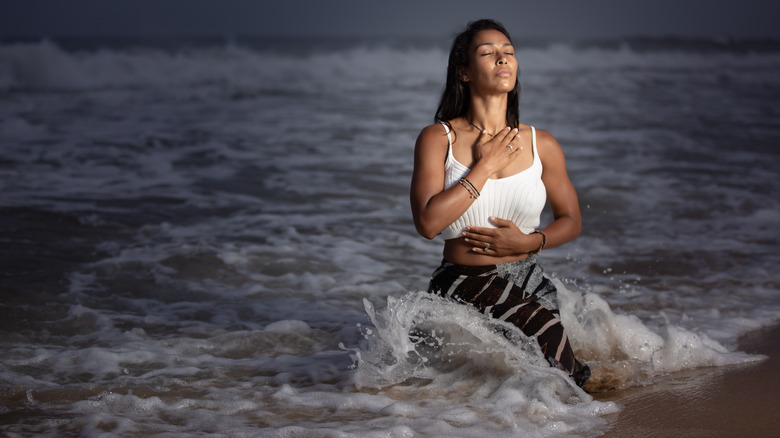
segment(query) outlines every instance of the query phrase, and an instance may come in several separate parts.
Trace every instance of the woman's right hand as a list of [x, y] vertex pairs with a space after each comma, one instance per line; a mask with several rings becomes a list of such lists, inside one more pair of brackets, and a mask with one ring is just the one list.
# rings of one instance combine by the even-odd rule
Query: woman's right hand
[[505, 168], [517, 158], [522, 148], [519, 143], [517, 127], [513, 129], [506, 127], [491, 138], [490, 134], [483, 130], [479, 135], [477, 139], [475, 158], [478, 165], [483, 166], [488, 175], [493, 176]]

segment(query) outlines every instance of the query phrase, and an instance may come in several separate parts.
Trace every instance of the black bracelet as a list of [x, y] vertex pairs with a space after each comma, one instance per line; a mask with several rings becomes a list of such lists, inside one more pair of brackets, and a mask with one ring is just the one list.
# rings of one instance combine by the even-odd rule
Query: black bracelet
[[475, 193], [477, 198], [481, 195], [479, 191], [476, 188], [469, 180], [465, 178], [461, 178], [461, 181], [465, 181], [466, 185], [467, 183]]
[[466, 179], [465, 178], [461, 178], [458, 182], [469, 192], [470, 196], [470, 198], [478, 198], [480, 195], [479, 191]]
[[543, 232], [539, 230], [535, 230], [530, 234], [540, 234], [542, 237], [542, 241], [540, 247], [535, 251], [530, 254], [538, 254], [545, 248], [547, 240], [546, 234]]

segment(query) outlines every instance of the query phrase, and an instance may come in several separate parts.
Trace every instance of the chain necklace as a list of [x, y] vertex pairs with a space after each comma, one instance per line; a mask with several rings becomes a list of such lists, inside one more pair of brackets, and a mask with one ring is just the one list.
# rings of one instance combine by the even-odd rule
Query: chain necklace
[[[472, 122], [470, 118], [466, 118], [470, 124], [481, 132], [485, 132], [486, 133], [493, 139], [497, 134], [492, 134], [488, 132], [485, 129], [481, 128]], [[523, 150], [523, 146], [519, 146], [519, 150]], [[507, 145], [510, 149], [511, 150], [513, 149], [511, 145]], [[517, 135], [516, 133], [512, 140], [514, 140], [514, 137], [515, 139]]]
[[492, 138], [494, 138], [496, 134], [493, 134], [489, 132], [487, 132], [487, 130], [483, 128], [481, 128], [475, 124], [473, 122], [470, 118], [467, 118], [470, 124], [481, 132], [485, 132], [486, 133]]

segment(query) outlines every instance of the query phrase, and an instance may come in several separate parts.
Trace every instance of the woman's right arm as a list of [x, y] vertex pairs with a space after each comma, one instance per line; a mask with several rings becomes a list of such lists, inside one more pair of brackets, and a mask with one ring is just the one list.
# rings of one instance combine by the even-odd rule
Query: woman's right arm
[[428, 239], [432, 239], [441, 232], [467, 210], [473, 201], [465, 188], [458, 184], [445, 191], [445, 163], [448, 147], [448, 141], [444, 127], [438, 123], [424, 128], [416, 140], [414, 159], [414, 167], [410, 192], [411, 208], [416, 229], [419, 234]]

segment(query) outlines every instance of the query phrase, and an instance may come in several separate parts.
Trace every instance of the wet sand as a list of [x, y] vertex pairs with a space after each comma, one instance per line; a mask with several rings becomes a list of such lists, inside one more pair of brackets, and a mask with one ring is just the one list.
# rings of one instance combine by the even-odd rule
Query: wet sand
[[621, 405], [622, 411], [608, 417], [609, 428], [603, 437], [673, 437], [677, 438], [698, 437], [718, 438], [723, 437], [780, 437], [780, 325], [746, 335], [740, 341], [739, 351], [769, 356], [765, 361], [744, 365], [696, 369], [670, 375], [647, 387], [595, 394], [595, 399], [614, 401]]

